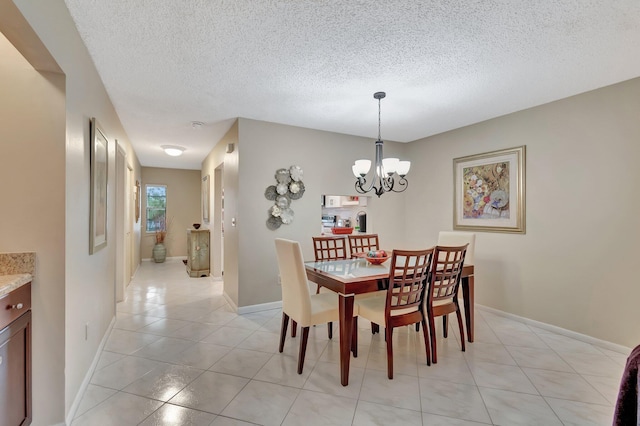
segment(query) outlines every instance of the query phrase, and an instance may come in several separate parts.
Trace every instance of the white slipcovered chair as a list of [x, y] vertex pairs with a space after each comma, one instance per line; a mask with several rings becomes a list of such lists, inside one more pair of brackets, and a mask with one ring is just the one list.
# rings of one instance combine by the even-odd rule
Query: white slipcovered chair
[[[290, 318], [301, 326], [302, 332], [298, 360], [298, 374], [302, 374], [309, 332], [311, 326], [339, 320], [338, 295], [333, 292], [310, 294], [304, 263], [302, 251], [298, 242], [279, 238], [275, 242], [278, 265], [281, 279], [282, 293], [282, 322], [279, 349], [280, 354], [283, 350]], [[357, 309], [354, 308], [354, 315], [357, 315]]]

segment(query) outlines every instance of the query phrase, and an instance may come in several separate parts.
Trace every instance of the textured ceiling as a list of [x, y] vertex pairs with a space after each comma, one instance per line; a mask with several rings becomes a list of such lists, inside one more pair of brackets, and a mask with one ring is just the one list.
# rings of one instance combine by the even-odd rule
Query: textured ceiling
[[[64, 0], [67, 5], [143, 166], [200, 169], [201, 162], [237, 116], [374, 138], [377, 134], [377, 103], [372, 96], [375, 91], [388, 92], [382, 103], [382, 139], [406, 142], [640, 76], [640, 0], [433, 0], [427, 1], [303, 0]], [[159, 149], [163, 143], [187, 147], [183, 157], [168, 157]], [[192, 120], [205, 123], [199, 130], [191, 127]]]

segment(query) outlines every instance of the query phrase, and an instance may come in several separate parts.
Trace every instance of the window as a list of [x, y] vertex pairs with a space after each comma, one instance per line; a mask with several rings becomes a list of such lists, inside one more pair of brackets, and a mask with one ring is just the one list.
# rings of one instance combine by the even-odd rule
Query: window
[[165, 185], [146, 185], [146, 232], [152, 233], [161, 230], [166, 230], [166, 204], [167, 198]]

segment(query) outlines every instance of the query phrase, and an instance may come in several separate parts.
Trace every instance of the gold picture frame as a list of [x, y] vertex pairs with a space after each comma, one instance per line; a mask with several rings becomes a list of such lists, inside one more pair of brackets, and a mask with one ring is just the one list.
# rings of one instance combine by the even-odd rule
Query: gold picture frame
[[210, 219], [209, 217], [210, 201], [210, 182], [209, 175], [207, 175], [202, 178], [202, 214], [204, 223], [209, 223]]
[[516, 233], [525, 234], [525, 224], [525, 168], [526, 146], [521, 146], [486, 153], [457, 158], [453, 159], [454, 177], [454, 207], [453, 230]]
[[139, 180], [135, 181], [134, 191], [134, 195], [135, 217], [135, 223], [139, 222], [140, 217], [141, 199], [140, 197], [141, 187]]
[[108, 141], [102, 128], [94, 116], [90, 122], [90, 229], [90, 242], [89, 253], [92, 255], [107, 245], [107, 195], [108, 173]]

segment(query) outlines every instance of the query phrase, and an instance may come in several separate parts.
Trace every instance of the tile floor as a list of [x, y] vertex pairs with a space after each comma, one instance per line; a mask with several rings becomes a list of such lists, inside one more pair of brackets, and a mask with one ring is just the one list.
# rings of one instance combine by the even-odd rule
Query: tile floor
[[295, 374], [299, 338], [287, 338], [283, 355], [277, 352], [281, 315], [279, 310], [241, 315], [233, 313], [222, 295], [223, 283], [212, 278], [188, 278], [181, 260], [170, 260], [163, 264], [144, 262], [128, 288], [126, 301], [117, 305], [117, 318], [72, 425], [295, 425], [610, 425], [619, 382], [627, 356], [476, 309], [476, 341], [460, 352], [456, 321], [452, 318], [449, 339], [438, 338], [439, 363], [426, 367], [422, 334], [407, 328], [394, 334], [395, 374], [393, 381], [386, 378], [386, 351], [382, 334], [371, 335], [367, 321], [360, 320], [359, 357], [352, 360], [349, 386], [340, 386], [338, 336], [328, 341], [325, 325], [312, 328], [303, 375]]

